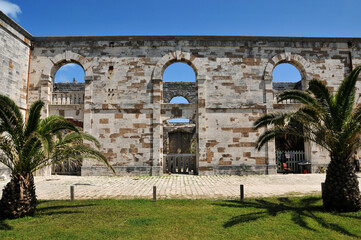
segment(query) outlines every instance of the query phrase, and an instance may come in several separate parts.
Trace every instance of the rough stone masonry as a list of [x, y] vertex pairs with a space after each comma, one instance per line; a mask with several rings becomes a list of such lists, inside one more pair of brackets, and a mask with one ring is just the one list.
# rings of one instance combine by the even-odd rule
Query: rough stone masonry
[[[162, 175], [164, 162], [163, 147], [163, 126], [168, 119], [183, 117], [195, 122], [197, 141], [196, 167], [198, 175], [231, 174], [276, 174], [275, 143], [271, 142], [259, 152], [255, 150], [255, 143], [262, 130], [257, 131], [252, 128], [254, 121], [267, 112], [292, 110], [298, 108], [298, 104], [276, 103], [272, 80], [272, 71], [280, 63], [291, 63], [301, 72], [302, 80], [299, 88], [306, 89], [309, 81], [314, 78], [324, 80], [332, 90], [337, 89], [344, 77], [349, 74], [352, 68], [361, 64], [361, 38], [323, 38], [277, 37], [209, 36], [97, 36], [65, 37], [34, 37], [1, 12], [0, 15], [0, 93], [8, 95], [20, 105], [26, 115], [31, 103], [39, 99], [43, 100], [46, 104], [42, 115], [60, 114], [77, 123], [87, 132], [98, 138], [102, 146], [102, 151], [116, 170], [118, 175]], [[85, 71], [85, 83], [82, 88], [65, 91], [66, 87], [54, 87], [54, 76], [58, 69], [66, 63], [78, 63]], [[196, 75], [196, 82], [180, 88], [173, 84], [163, 83], [163, 71], [174, 62], [182, 62], [191, 66]], [[326, 152], [314, 145], [305, 142], [306, 159], [312, 163], [312, 171], [316, 171], [317, 167], [327, 165], [329, 160]], [[106, 175], [111, 174], [104, 165], [91, 161], [84, 161], [82, 167], [82, 175]], [[187, 104], [170, 104], [169, 100], [174, 96], [183, 95], [191, 103]], [[51, 174], [47, 169], [39, 174]], [[361, 96], [360, 89], [357, 94]]]

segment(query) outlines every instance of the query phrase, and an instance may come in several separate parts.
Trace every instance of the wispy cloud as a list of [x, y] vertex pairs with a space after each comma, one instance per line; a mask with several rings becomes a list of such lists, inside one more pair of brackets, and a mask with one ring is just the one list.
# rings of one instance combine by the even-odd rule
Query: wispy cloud
[[64, 70], [69, 71], [73, 69], [74, 69], [74, 68], [79, 66], [80, 67], [78, 64], [70, 63], [69, 64], [63, 65], [61, 68], [61, 70]]
[[70, 82], [70, 80], [67, 75], [57, 73], [55, 76], [54, 82]]
[[0, 10], [6, 14], [14, 18], [17, 18], [17, 15], [21, 13], [21, 10], [19, 6], [15, 4], [8, 1], [2, 0], [0, 0]]

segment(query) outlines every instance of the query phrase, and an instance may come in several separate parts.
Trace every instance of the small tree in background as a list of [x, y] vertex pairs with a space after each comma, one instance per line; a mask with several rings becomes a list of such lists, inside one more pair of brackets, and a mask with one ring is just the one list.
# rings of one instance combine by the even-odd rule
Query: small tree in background
[[329, 153], [331, 161], [328, 165], [323, 196], [323, 202], [324, 208], [328, 211], [338, 211], [342, 212], [357, 211], [361, 209], [361, 201], [359, 185], [353, 164], [351, 156], [361, 145], [361, 105], [354, 108], [355, 100], [355, 86], [361, 67], [356, 67], [348, 77], [343, 80], [337, 92], [334, 95], [321, 80], [310, 80], [308, 91], [292, 90], [286, 91], [279, 95], [279, 102], [285, 100], [297, 100], [304, 105], [296, 111], [288, 113], [275, 113], [267, 114], [260, 118], [255, 123], [255, 129], [270, 126], [259, 138], [256, 147], [258, 150], [271, 139], [284, 135], [298, 136], [315, 143], [327, 150]]
[[0, 218], [6, 218], [13, 219], [31, 215], [35, 212], [37, 204], [33, 174], [37, 170], [49, 165], [69, 159], [72, 159], [80, 161], [84, 158], [89, 158], [104, 162], [114, 173], [114, 169], [109, 164], [107, 160], [100, 152], [89, 146], [83, 143], [83, 139], [93, 142], [99, 148], [99, 143], [96, 139], [89, 135], [81, 132], [73, 124], [68, 122], [65, 118], [58, 116], [50, 116], [41, 120], [41, 110], [44, 105], [42, 101], [37, 101], [31, 106], [27, 123], [25, 124], [19, 107], [9, 98], [0, 94], [0, 162], [9, 168], [11, 172], [11, 181], [4, 187], [2, 197], [0, 201]]

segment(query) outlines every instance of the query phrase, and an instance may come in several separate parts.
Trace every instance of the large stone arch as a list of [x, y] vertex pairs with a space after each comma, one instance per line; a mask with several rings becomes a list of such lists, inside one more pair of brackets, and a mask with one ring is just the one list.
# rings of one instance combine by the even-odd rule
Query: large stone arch
[[[264, 74], [265, 91], [264, 94], [265, 98], [264, 99], [267, 106], [270, 111], [273, 111], [274, 96], [273, 85], [273, 75], [272, 75], [274, 68], [278, 65], [283, 63], [287, 63], [291, 64], [299, 70], [301, 76], [301, 80], [302, 90], [306, 90], [308, 86], [308, 83], [313, 77], [311, 69], [311, 64], [303, 57], [297, 54], [292, 53], [288, 52], [283, 52], [285, 53], [278, 54], [272, 57], [268, 62], [265, 69]], [[276, 165], [275, 152], [276, 150], [275, 141], [269, 141], [265, 150], [265, 155], [267, 156], [268, 160], [267, 160], [269, 165]], [[306, 155], [310, 155], [310, 143], [305, 140], [304, 146]]]
[[158, 80], [163, 80], [163, 74], [166, 68], [170, 65], [176, 62], [183, 62], [189, 65], [194, 71], [196, 75], [196, 82], [199, 77], [205, 76], [205, 73], [200, 60], [190, 53], [186, 52], [178, 51], [174, 52], [171, 52], [163, 56], [157, 63], [153, 71], [152, 78], [153, 80], [157, 79]]
[[43, 76], [48, 78], [52, 81], [54, 77], [56, 72], [64, 65], [69, 63], [73, 63], [77, 64], [83, 68], [85, 75], [85, 79], [87, 76], [91, 76], [93, 75], [92, 68], [92, 64], [90, 60], [89, 60], [85, 57], [79, 54], [70, 51], [66, 51], [53, 57], [49, 57], [49, 63], [45, 65], [43, 70], [42, 73]]
[[312, 79], [312, 74], [310, 74], [310, 64], [306, 59], [299, 55], [288, 52], [286, 52], [276, 55], [269, 60], [266, 66], [264, 74], [264, 80], [267, 82], [272, 82], [273, 78], [272, 74], [275, 67], [280, 64], [284, 63], [288, 63], [291, 64], [296, 67], [299, 71], [301, 75], [302, 85], [302, 89], [305, 89], [307, 85], [307, 82]]
[[[166, 68], [173, 63], [178, 62], [182, 62], [187, 64], [194, 70], [196, 77], [196, 89], [201, 92], [204, 91], [204, 79], [206, 79], [206, 75], [200, 59], [187, 52], [175, 51], [176, 52], [171, 52], [165, 55], [159, 60], [154, 68], [151, 79], [153, 87], [152, 95], [153, 111], [153, 144], [152, 159], [153, 171], [159, 171], [163, 164], [163, 122], [173, 117], [186, 118], [198, 123], [199, 105], [191, 104], [196, 106], [188, 106], [192, 108], [196, 108], [185, 114], [181, 114], [176, 116], [172, 115], [162, 114], [162, 111], [167, 112], [166, 106], [162, 104], [163, 102], [163, 74]], [[198, 163], [198, 154], [197, 156], [197, 165]], [[198, 94], [197, 92], [197, 98], [199, 99]]]

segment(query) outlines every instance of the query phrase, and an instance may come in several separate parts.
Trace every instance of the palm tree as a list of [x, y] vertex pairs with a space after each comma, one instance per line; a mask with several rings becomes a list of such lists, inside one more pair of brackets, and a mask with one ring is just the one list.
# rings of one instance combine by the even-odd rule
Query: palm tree
[[286, 113], [273, 113], [267, 114], [257, 120], [254, 125], [255, 129], [270, 126], [258, 139], [256, 148], [260, 150], [262, 146], [272, 139], [279, 136], [286, 135], [298, 136], [315, 143], [327, 150], [330, 156], [330, 162], [328, 166], [323, 194], [323, 206], [328, 211], [341, 211], [339, 212], [357, 211], [361, 209], [361, 202], [359, 185], [353, 164], [351, 156], [361, 145], [361, 105], [355, 106], [355, 86], [361, 67], [356, 67], [349, 76], [344, 79], [336, 93], [332, 93], [322, 81], [314, 79], [309, 82], [309, 87], [307, 91], [291, 90], [283, 92], [279, 97], [279, 102], [285, 100], [296, 100], [304, 104], [297, 111]]
[[70, 158], [78, 160], [85, 158], [92, 158], [103, 162], [114, 172], [107, 160], [101, 153], [87, 145], [83, 144], [83, 139], [93, 142], [99, 148], [99, 143], [90, 135], [82, 133], [71, 123], [62, 117], [58, 116], [50, 116], [41, 120], [41, 110], [44, 105], [43, 101], [37, 101], [30, 107], [28, 121], [24, 123], [23, 117], [17, 105], [8, 97], [0, 95], [0, 162], [9, 168], [11, 172], [11, 181], [4, 187], [2, 198], [0, 201], [0, 218], [16, 218], [31, 215], [35, 212], [37, 202], [34, 183], [33, 172], [41, 168], [57, 162], [61, 162]]

